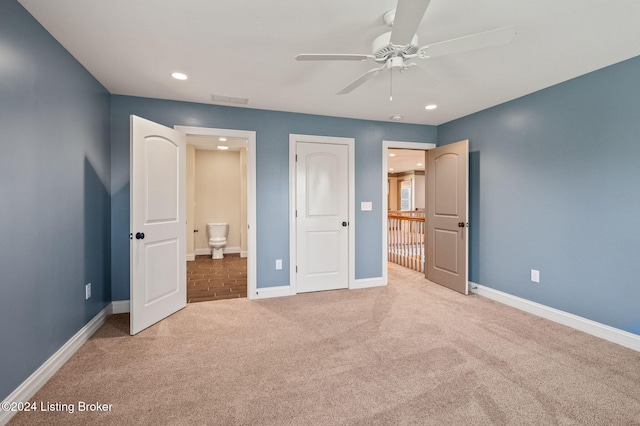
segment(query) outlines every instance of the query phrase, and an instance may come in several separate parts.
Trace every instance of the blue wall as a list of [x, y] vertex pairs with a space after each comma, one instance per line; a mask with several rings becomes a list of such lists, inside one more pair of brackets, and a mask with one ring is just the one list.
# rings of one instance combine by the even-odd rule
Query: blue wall
[[[0, 0], [0, 138], [3, 150], [0, 159], [0, 346], [0, 401], [7, 396], [112, 300], [129, 299], [129, 114], [135, 114], [169, 126], [179, 125], [257, 130], [258, 287], [288, 284], [288, 264], [281, 272], [273, 269], [274, 258], [288, 259], [288, 133], [351, 137], [356, 139], [356, 203], [373, 200], [374, 212], [356, 212], [356, 279], [381, 276], [380, 205], [381, 143], [383, 139], [446, 143], [470, 138], [470, 280], [640, 335], [640, 280], [636, 265], [640, 257], [636, 220], [640, 215], [640, 83], [640, 58], [636, 58], [438, 127], [376, 122], [118, 96], [112, 96], [14, 0]], [[529, 269], [541, 270], [541, 284], [529, 283]], [[92, 282], [93, 298], [84, 301], [84, 284]]]
[[[110, 197], [108, 191], [110, 176], [109, 138], [110, 132], [110, 94], [14, 0], [0, 0], [0, 137], [2, 148], [0, 161], [0, 343], [0, 401], [8, 395], [111, 301], [110, 284]], [[92, 282], [92, 297], [85, 302], [84, 287], [87, 282]]]
[[[381, 234], [381, 186], [382, 140], [436, 142], [437, 134], [435, 126], [389, 123], [230, 107], [121, 96], [112, 96], [112, 138], [111, 142], [112, 186], [112, 284], [113, 300], [129, 300], [129, 115], [133, 114], [171, 127], [179, 125], [256, 131], [257, 217], [257, 288], [289, 285], [289, 171], [288, 154], [290, 133], [355, 138], [355, 198], [357, 207], [363, 201], [373, 201], [373, 212], [356, 212], [356, 268], [355, 275], [357, 279], [382, 276]], [[275, 259], [283, 259], [283, 269], [278, 271], [274, 269]]]
[[[470, 138], [470, 281], [640, 335], [640, 243], [637, 221], [640, 216], [640, 58], [635, 58], [438, 127], [439, 145]], [[540, 284], [530, 283], [530, 269], [540, 269]]]

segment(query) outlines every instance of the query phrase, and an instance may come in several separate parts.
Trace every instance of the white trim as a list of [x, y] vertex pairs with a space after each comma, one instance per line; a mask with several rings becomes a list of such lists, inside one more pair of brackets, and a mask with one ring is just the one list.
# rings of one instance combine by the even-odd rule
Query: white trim
[[[84, 326], [47, 360], [6, 398], [2, 403], [11, 402], [25, 402], [30, 400], [33, 396], [55, 373], [104, 323], [106, 319], [112, 312], [112, 304], [109, 304]], [[0, 425], [5, 425], [17, 412], [0, 410]]]
[[130, 300], [120, 300], [118, 301], [113, 301], [111, 304], [112, 310], [111, 314], [116, 314], [129, 313], [130, 311]]
[[195, 253], [189, 254], [187, 252], [186, 256], [186, 260], [189, 261], [195, 261], [195, 257], [196, 255]]
[[515, 296], [481, 285], [469, 281], [471, 292], [521, 310], [584, 332], [603, 339], [640, 352], [640, 336], [600, 323], [572, 314]]
[[247, 258], [248, 256], [248, 251], [241, 251], [240, 253], [240, 257], [243, 258]]
[[349, 219], [349, 249], [348, 247], [349, 265], [348, 288], [351, 288], [355, 281], [355, 139], [353, 138], [289, 134], [289, 211], [290, 215], [289, 220], [290, 227], [289, 231], [290, 247], [290, 294], [297, 294], [297, 281], [296, 266], [297, 262], [296, 231], [295, 209], [296, 205], [296, 190], [295, 186], [296, 180], [296, 142], [326, 143], [344, 145], [348, 146], [348, 160], [349, 186], [348, 190], [349, 202], [349, 211], [348, 215]]
[[257, 289], [253, 298], [256, 299], [262, 299], [279, 297], [288, 296], [295, 294], [291, 292], [290, 286], [275, 286], [277, 287], [259, 288]]
[[382, 193], [381, 213], [382, 253], [382, 278], [385, 283], [388, 282], [388, 270], [387, 266], [388, 258], [388, 251], [387, 230], [388, 200], [387, 194], [388, 184], [388, 148], [401, 149], [428, 150], [436, 147], [436, 143], [418, 142], [407, 142], [382, 140]]
[[[237, 254], [241, 253], [241, 248], [239, 247], [225, 247], [223, 250], [223, 254]], [[195, 254], [196, 256], [201, 255], [211, 255], [212, 253], [210, 248], [199, 248], [195, 250]]]
[[256, 131], [251, 131], [183, 126], [174, 126], [175, 129], [190, 135], [223, 136], [229, 137], [244, 138], [247, 140], [247, 223], [248, 227], [247, 240], [247, 256], [248, 260], [247, 273], [247, 292], [249, 300], [255, 298], [257, 283], [257, 256], [256, 241], [257, 241], [256, 198]]
[[373, 277], [375, 278], [356, 279], [353, 283], [348, 289], [360, 289], [377, 287], [386, 286], [387, 282], [384, 277]]

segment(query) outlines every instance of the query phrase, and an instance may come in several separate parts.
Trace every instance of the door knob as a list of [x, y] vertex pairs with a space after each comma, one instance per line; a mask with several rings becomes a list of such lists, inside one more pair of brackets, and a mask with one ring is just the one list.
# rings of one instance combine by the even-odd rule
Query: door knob
[[135, 234], [136, 239], [144, 239], [145, 236], [144, 233], [139, 232]]
[[348, 226], [348, 222], [344, 221], [343, 220], [342, 225], [343, 227], [347, 227]]
[[462, 228], [466, 227], [465, 226], [464, 222], [459, 222], [458, 225], [458, 227]]

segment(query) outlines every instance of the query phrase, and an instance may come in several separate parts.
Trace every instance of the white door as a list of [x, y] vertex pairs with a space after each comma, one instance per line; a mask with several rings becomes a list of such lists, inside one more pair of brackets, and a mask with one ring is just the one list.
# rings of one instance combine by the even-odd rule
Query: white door
[[468, 226], [468, 141], [466, 140], [427, 150], [426, 169], [427, 183], [426, 187], [427, 212], [426, 217], [427, 239], [427, 253], [425, 257], [425, 273], [427, 279], [464, 294], [468, 294]]
[[349, 151], [347, 145], [324, 143], [296, 142], [296, 249], [297, 271], [296, 280], [298, 293], [316, 291], [348, 288], [349, 278]]
[[135, 116], [131, 116], [131, 175], [130, 190], [131, 196], [130, 275], [130, 333], [134, 335], [186, 306], [186, 259], [185, 224], [186, 220], [185, 183], [186, 177], [185, 172], [186, 136], [177, 131]]

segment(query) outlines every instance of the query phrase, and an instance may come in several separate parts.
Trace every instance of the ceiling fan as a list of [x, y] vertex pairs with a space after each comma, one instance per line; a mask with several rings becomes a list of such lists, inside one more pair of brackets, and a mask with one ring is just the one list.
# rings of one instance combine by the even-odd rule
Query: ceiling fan
[[392, 30], [377, 37], [372, 44], [373, 54], [299, 54], [294, 58], [299, 61], [374, 61], [383, 65], [368, 71], [339, 91], [339, 95], [349, 93], [377, 75], [388, 69], [390, 73], [390, 82], [394, 71], [402, 72], [409, 69], [415, 69], [421, 72], [421, 85], [428, 88], [433, 87], [439, 83], [436, 78], [413, 62], [408, 62], [416, 58], [424, 59], [452, 54], [509, 43], [516, 35], [515, 27], [505, 27], [435, 43], [419, 47], [416, 32], [431, 0], [398, 0], [396, 9], [390, 10], [383, 15], [383, 20]]

